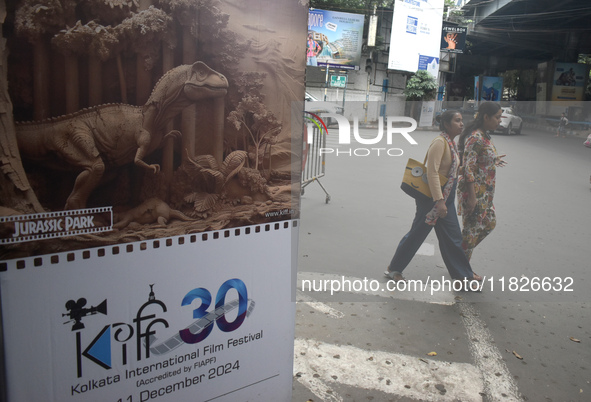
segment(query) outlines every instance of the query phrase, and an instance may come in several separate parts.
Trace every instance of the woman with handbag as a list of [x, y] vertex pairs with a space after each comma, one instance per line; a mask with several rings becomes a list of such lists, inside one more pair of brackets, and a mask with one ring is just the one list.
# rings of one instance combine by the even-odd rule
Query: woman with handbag
[[496, 178], [496, 166], [503, 167], [506, 163], [502, 158], [506, 156], [498, 154], [488, 131], [494, 131], [500, 123], [502, 111], [499, 103], [489, 102], [483, 102], [479, 107], [474, 120], [465, 128], [458, 141], [458, 148], [462, 162], [458, 182], [458, 210], [463, 219], [463, 226], [462, 233], [463, 239], [462, 246], [468, 259], [470, 259], [474, 248], [496, 227], [496, 215], [493, 200]]
[[[427, 166], [427, 180], [433, 199], [416, 198], [416, 213], [410, 231], [403, 237], [387, 270], [385, 276], [395, 281], [405, 280], [402, 275], [403, 271], [410, 262], [432, 229], [435, 228], [442, 257], [452, 279], [462, 280], [466, 278], [470, 280], [483, 280], [480, 276], [474, 273], [462, 248], [462, 237], [455, 206], [455, 196], [457, 172], [459, 164], [459, 158], [454, 138], [462, 133], [463, 125], [462, 115], [458, 111], [447, 110], [440, 115], [440, 128], [443, 132], [432, 141], [426, 156]], [[442, 189], [439, 174], [445, 175], [448, 179]]]

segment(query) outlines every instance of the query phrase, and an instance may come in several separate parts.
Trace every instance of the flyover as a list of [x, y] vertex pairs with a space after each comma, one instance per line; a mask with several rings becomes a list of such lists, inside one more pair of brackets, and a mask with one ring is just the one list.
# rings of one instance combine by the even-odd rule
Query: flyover
[[471, 54], [477, 56], [486, 56], [542, 61], [554, 60], [565, 62], [577, 62], [578, 53], [591, 53], [591, 2], [586, 0], [472, 0], [465, 4], [463, 8], [465, 18], [471, 19], [467, 38], [471, 43]]

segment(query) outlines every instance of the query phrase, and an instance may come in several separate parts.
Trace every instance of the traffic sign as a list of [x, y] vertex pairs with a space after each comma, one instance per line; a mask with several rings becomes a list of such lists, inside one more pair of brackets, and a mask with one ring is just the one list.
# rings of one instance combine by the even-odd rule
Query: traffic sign
[[330, 78], [330, 83], [331, 87], [344, 88], [346, 87], [347, 77], [346, 75], [331, 75]]

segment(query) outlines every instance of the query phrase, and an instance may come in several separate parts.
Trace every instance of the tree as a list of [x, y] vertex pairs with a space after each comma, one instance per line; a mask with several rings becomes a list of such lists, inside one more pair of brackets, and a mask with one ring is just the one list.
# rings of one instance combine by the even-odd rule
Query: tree
[[437, 84], [435, 78], [431, 76], [431, 74], [425, 70], [417, 70], [407, 82], [406, 87], [403, 92], [409, 101], [421, 101], [423, 100], [427, 101], [435, 99], [437, 88]]
[[464, 17], [464, 13], [458, 5], [457, 6], [457, 1], [451, 0], [445, 0], [444, 5], [444, 20], [451, 22], [457, 23], [461, 25], [465, 25], [470, 22], [473, 21]]
[[535, 92], [532, 92], [532, 88], [535, 88], [535, 83], [537, 74], [537, 70], [509, 70], [501, 74], [503, 78], [504, 97], [509, 99], [520, 100], [518, 101], [535, 99]]
[[425, 70], [418, 70], [407, 82], [406, 87], [403, 92], [407, 99], [407, 101], [415, 101], [411, 103], [410, 116], [417, 119], [417, 101], [429, 101], [435, 99], [437, 88], [437, 84], [435, 78], [431, 76], [431, 74]]
[[[591, 54], [579, 54], [578, 59], [578, 63], [587, 64], [591, 64]], [[585, 100], [591, 100], [591, 70], [589, 73], [589, 78], [587, 86], [585, 92]]]

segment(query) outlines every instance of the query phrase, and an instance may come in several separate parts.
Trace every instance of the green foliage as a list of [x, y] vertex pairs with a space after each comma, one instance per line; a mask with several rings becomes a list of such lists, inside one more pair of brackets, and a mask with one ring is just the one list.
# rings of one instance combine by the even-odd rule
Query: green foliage
[[508, 70], [501, 74], [503, 78], [503, 83], [504, 93], [506, 93], [509, 98], [516, 98], [518, 89], [519, 80], [519, 76], [520, 70]]
[[[591, 64], [591, 54], [579, 54], [578, 59], [578, 63], [587, 64]], [[585, 92], [585, 100], [591, 100], [591, 72], [590, 70], [587, 86]]]
[[509, 70], [499, 75], [503, 78], [503, 91], [504, 97], [511, 99], [523, 100], [527, 100], [528, 90], [535, 86], [537, 71], [535, 70]]
[[465, 25], [470, 22], [472, 22], [472, 20], [465, 18], [462, 10], [456, 6], [456, 2], [452, 0], [445, 0], [444, 7], [444, 20], [451, 22], [457, 23], [461, 25]]
[[435, 99], [437, 91], [437, 81], [425, 70], [418, 70], [407, 82], [406, 87], [403, 92], [406, 96], [408, 101], [419, 101], [423, 100], [428, 101]]

